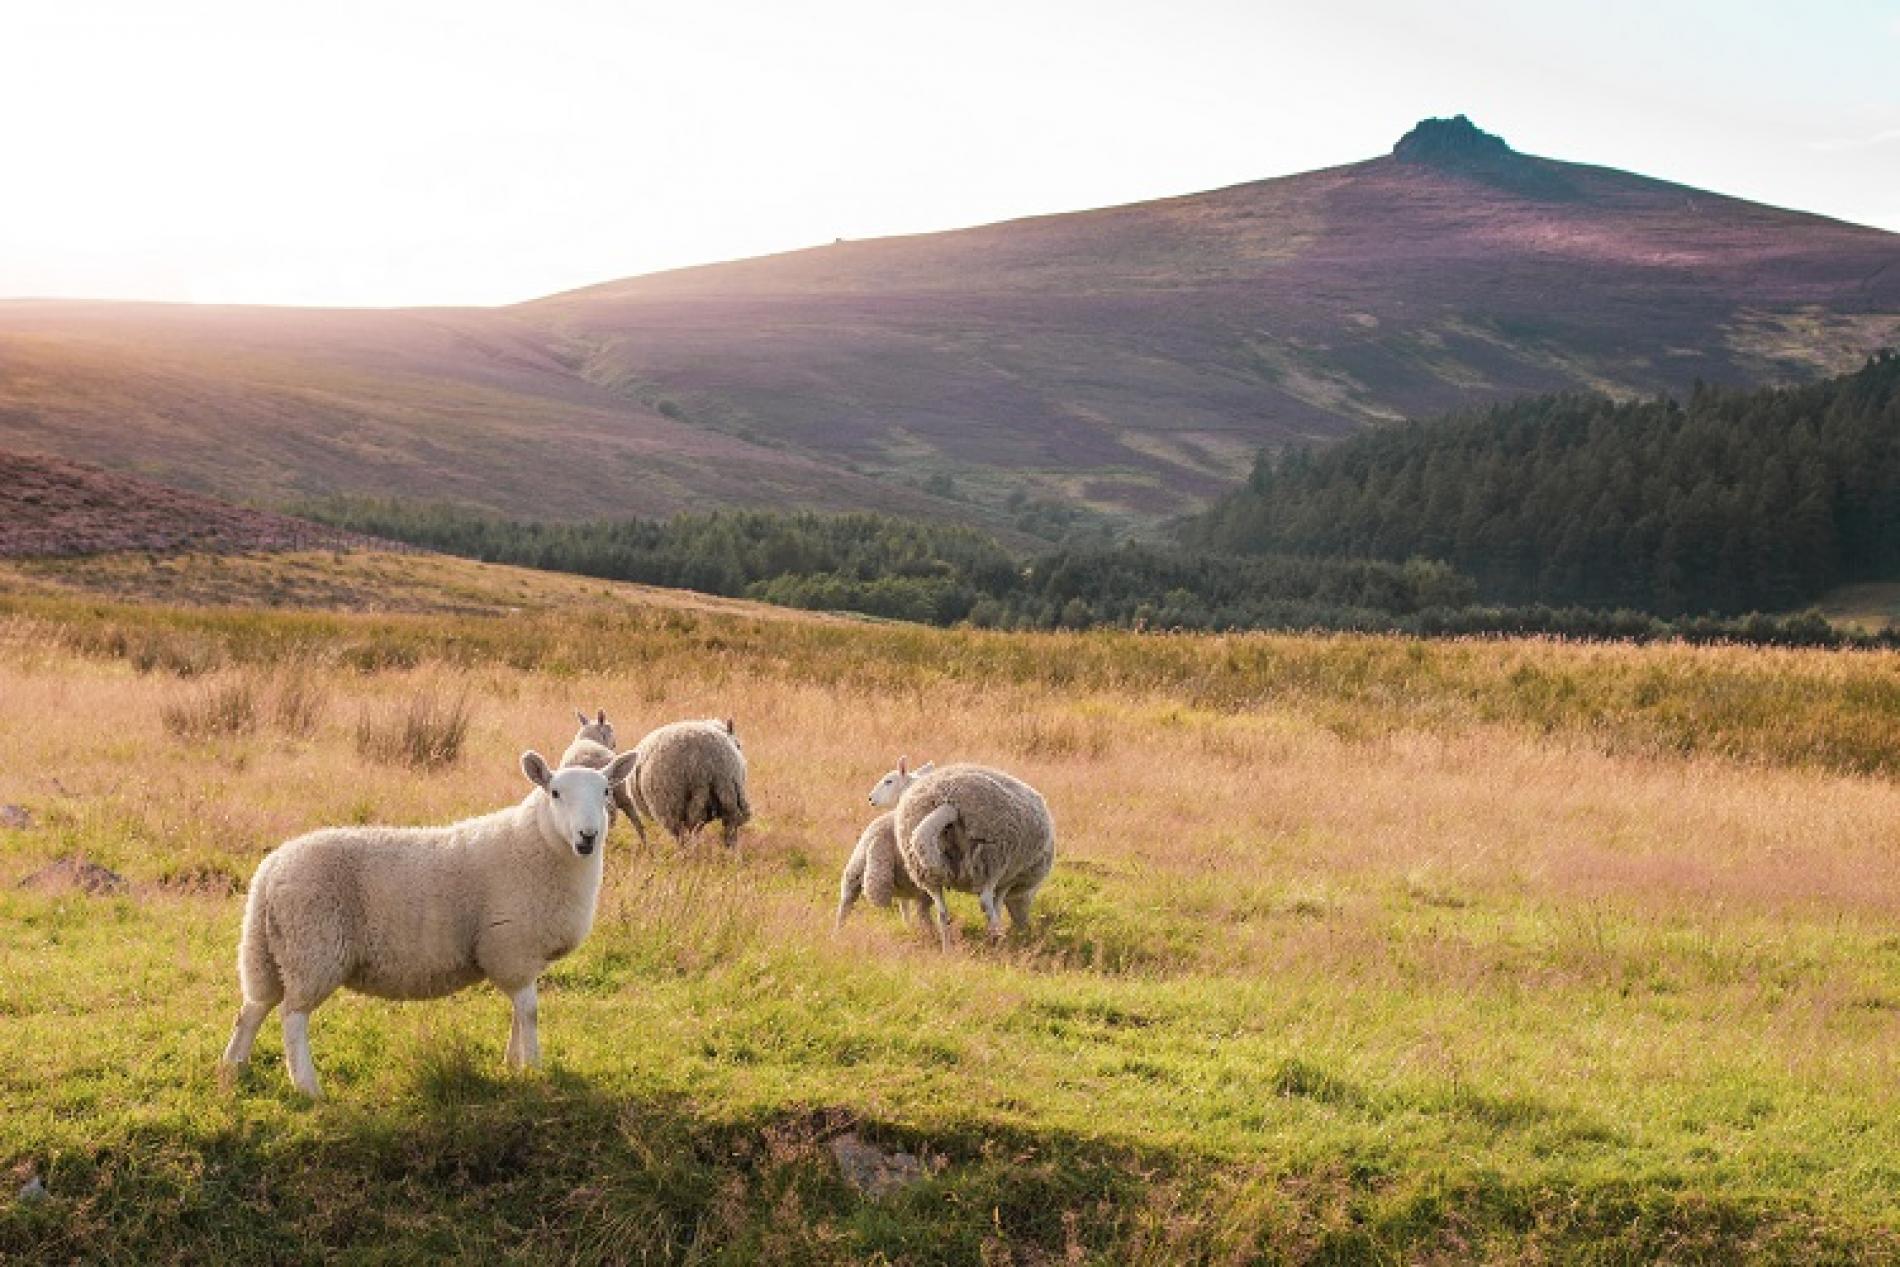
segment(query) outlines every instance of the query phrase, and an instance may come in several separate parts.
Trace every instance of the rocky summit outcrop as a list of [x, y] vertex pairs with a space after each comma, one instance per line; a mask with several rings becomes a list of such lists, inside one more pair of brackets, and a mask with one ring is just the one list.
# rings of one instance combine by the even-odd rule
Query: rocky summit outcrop
[[1392, 156], [1402, 162], [1421, 163], [1451, 166], [1472, 163], [1496, 163], [1517, 157], [1516, 153], [1501, 137], [1478, 128], [1462, 113], [1449, 118], [1430, 118], [1420, 121], [1393, 146]]

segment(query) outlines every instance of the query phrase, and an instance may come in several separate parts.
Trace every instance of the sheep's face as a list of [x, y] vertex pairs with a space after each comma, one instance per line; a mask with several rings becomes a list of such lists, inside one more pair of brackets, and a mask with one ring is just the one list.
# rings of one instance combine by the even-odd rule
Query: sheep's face
[[615, 732], [604, 710], [597, 710], [597, 716], [591, 720], [584, 711], [576, 710], [576, 716], [581, 726], [575, 739], [591, 740], [611, 750], [615, 748]]
[[881, 808], [889, 808], [895, 806], [907, 788], [919, 778], [934, 768], [934, 763], [928, 762], [914, 770], [907, 766], [907, 758], [900, 758], [897, 768], [887, 773], [872, 789], [868, 799], [872, 805]]
[[537, 798], [542, 824], [548, 835], [565, 843], [578, 857], [589, 857], [604, 846], [610, 820], [612, 787], [631, 773], [638, 759], [632, 752], [619, 755], [604, 772], [576, 766], [553, 771], [538, 753], [528, 752], [522, 758], [523, 773], [545, 794]]

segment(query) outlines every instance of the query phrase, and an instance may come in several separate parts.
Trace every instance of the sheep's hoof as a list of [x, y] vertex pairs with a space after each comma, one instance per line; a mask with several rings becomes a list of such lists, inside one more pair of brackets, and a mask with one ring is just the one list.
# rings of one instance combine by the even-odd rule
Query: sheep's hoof
[[245, 1067], [243, 1063], [219, 1060], [217, 1070], [217, 1081], [220, 1091], [227, 1093], [235, 1090]]

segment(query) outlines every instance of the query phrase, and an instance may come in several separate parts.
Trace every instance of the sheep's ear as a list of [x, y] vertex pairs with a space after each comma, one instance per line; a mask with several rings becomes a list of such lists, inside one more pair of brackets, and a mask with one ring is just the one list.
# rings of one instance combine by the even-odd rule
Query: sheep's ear
[[915, 774], [919, 776], [928, 773], [934, 769], [934, 761], [927, 761], [916, 769]]
[[604, 725], [608, 724], [608, 717], [603, 708], [597, 711], [597, 724]]
[[734, 718], [726, 717], [723, 724], [728, 735], [736, 736], [736, 727]]
[[521, 757], [521, 769], [530, 782], [545, 789], [551, 784], [553, 774], [546, 760], [537, 752], [530, 750], [523, 753]]
[[900, 775], [904, 775], [908, 774], [907, 756], [900, 756], [897, 767], [897, 771]]
[[631, 777], [639, 761], [638, 751], [629, 750], [616, 756], [613, 761], [609, 763], [604, 772], [610, 786], [614, 786]]
[[576, 709], [575, 712], [577, 718], [581, 725], [584, 727], [590, 724], [588, 717], [583, 710]]

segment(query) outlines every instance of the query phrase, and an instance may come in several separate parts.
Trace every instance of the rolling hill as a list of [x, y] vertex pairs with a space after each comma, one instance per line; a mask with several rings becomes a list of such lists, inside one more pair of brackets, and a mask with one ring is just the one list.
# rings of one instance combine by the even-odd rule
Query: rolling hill
[[1582, 386], [1628, 396], [1708, 382], [1797, 381], [1856, 367], [1870, 350], [1900, 341], [1900, 235], [1750, 203], [1628, 173], [1523, 155], [1461, 118], [1421, 122], [1387, 157], [1172, 199], [941, 233], [859, 242], [625, 280], [497, 310], [320, 311], [35, 302], [0, 303], [0, 445], [95, 460], [229, 496], [266, 501], [342, 492], [448, 499], [534, 518], [660, 513], [722, 505], [874, 509], [996, 526], [1027, 501], [1048, 500], [1139, 525], [1194, 508], [1243, 476], [1257, 448], [1521, 394]]
[[209, 556], [353, 549], [408, 551], [411, 547], [286, 516], [234, 505], [203, 495], [61, 459], [0, 451], [0, 560], [58, 558], [109, 554], [190, 552]]

